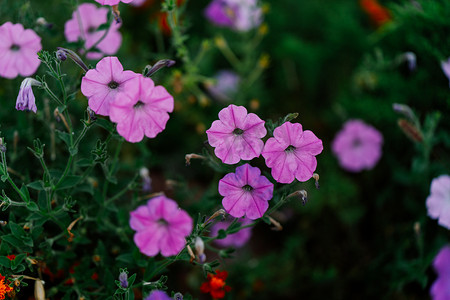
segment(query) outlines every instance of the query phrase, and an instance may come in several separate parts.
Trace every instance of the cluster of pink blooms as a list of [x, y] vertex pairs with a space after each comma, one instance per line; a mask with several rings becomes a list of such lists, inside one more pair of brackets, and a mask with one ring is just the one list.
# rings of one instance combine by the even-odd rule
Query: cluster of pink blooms
[[[219, 112], [219, 120], [214, 121], [211, 126], [206, 132], [208, 137], [209, 144], [214, 147], [216, 156], [221, 159], [223, 163], [234, 164], [242, 160], [250, 160], [261, 155], [265, 158], [266, 164], [271, 170], [272, 178], [281, 183], [292, 183], [295, 178], [300, 181], [307, 181], [312, 177], [317, 165], [316, 155], [320, 154], [323, 149], [322, 141], [309, 130], [303, 131], [301, 124], [286, 122], [274, 130], [274, 137], [269, 138], [265, 144], [262, 139], [267, 133], [263, 121], [256, 114], [248, 113], [244, 107], [231, 104]], [[256, 219], [262, 217], [268, 207], [268, 201], [273, 197], [273, 185], [266, 177], [262, 176], [260, 169], [245, 164], [236, 168], [236, 172], [227, 174], [224, 178], [219, 181], [219, 192], [224, 198], [222, 202], [223, 206], [228, 213], [235, 217], [241, 217], [245, 215], [248, 219]]]
[[12, 79], [18, 76], [29, 76], [35, 73], [40, 65], [40, 61], [37, 54], [42, 48], [41, 39], [33, 30], [24, 28], [21, 24], [12, 24], [11, 22], [7, 22], [0, 26], [0, 77]]
[[130, 227], [137, 232], [134, 236], [135, 243], [142, 253], [148, 256], [156, 256], [159, 252], [166, 257], [178, 254], [184, 247], [186, 242], [184, 238], [191, 233], [193, 226], [193, 221], [189, 214], [183, 210], [179, 209], [177, 203], [173, 200], [162, 195], [149, 200], [146, 205], [139, 206], [138, 208], [130, 213]]
[[164, 130], [166, 124], [169, 118], [168, 113], [173, 111], [174, 105], [174, 98], [161, 86], [155, 86], [153, 80], [131, 71], [124, 71], [122, 66], [117, 57], [105, 57], [97, 63], [96, 68], [88, 71], [82, 79], [81, 86], [81, 91], [89, 100], [89, 106], [95, 113], [110, 117], [111, 121], [117, 123], [117, 132], [130, 142], [138, 142], [142, 140], [144, 136], [152, 138]]
[[442, 175], [438, 177], [433, 179], [431, 185], [430, 190], [430, 194], [426, 200], [426, 205], [428, 212], [429, 216], [434, 219], [438, 219], [438, 224], [450, 230], [450, 175]]
[[341, 167], [350, 172], [359, 172], [365, 169], [368, 170], [372, 169], [377, 163], [381, 157], [382, 151], [383, 137], [380, 132], [373, 127], [365, 123], [361, 120], [350, 120], [345, 123], [343, 128], [338, 132], [333, 141], [332, 146], [332, 150], [337, 157]]

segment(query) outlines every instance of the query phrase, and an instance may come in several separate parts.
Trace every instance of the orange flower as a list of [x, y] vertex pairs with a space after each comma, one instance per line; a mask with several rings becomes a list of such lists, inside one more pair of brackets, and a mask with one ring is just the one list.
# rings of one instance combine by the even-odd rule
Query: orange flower
[[203, 293], [210, 293], [213, 299], [220, 299], [224, 298], [225, 294], [225, 292], [229, 292], [232, 288], [228, 286], [227, 287], [225, 281], [228, 275], [228, 271], [222, 271], [216, 270], [216, 275], [208, 274], [207, 278], [207, 282], [205, 282], [201, 285], [200, 290]]
[[379, 27], [384, 24], [391, 20], [391, 17], [389, 11], [376, 0], [360, 0], [360, 5], [362, 9], [366, 12], [377, 27]]
[[13, 288], [8, 285], [5, 282], [5, 277], [0, 274], [0, 300], [6, 299], [5, 298], [5, 294], [13, 291]]

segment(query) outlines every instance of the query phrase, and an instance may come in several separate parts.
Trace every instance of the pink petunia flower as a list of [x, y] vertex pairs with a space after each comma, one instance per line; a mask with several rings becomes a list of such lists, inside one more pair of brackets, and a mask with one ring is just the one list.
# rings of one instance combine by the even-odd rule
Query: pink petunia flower
[[302, 124], [286, 122], [274, 130], [274, 137], [268, 139], [264, 147], [262, 154], [268, 167], [272, 169], [271, 173], [274, 179], [281, 183], [291, 183], [296, 179], [303, 182], [309, 180], [312, 176], [317, 166], [317, 161], [315, 156], [321, 153], [323, 149], [322, 141], [315, 136], [310, 130], [303, 131]]
[[159, 252], [166, 257], [178, 254], [185, 247], [185, 237], [191, 233], [193, 226], [192, 218], [183, 210], [179, 209], [177, 203], [163, 195], [149, 200], [146, 205], [139, 206], [138, 208], [130, 213], [130, 227], [137, 232], [134, 236], [134, 242], [142, 253], [148, 256], [156, 256]]
[[253, 167], [248, 164], [244, 164], [244, 165], [237, 167], [235, 173], [230, 173], [220, 180], [218, 188], [220, 195], [224, 196], [222, 203], [225, 210], [232, 216], [238, 218], [245, 216], [249, 219], [252, 220], [262, 217], [269, 205], [268, 201], [272, 199], [274, 186], [266, 177], [261, 176], [261, 172], [257, 167]]
[[167, 295], [164, 291], [158, 290], [154, 290], [143, 300], [173, 300], [172, 298]]
[[147, 0], [132, 0], [132, 2], [130, 3], [133, 7], [134, 6], [138, 7], [143, 5]]
[[205, 10], [205, 15], [208, 20], [218, 26], [229, 27], [238, 31], [247, 31], [260, 25], [262, 21], [262, 10], [257, 0], [213, 0]]
[[436, 256], [433, 262], [433, 266], [437, 273], [438, 277], [431, 287], [430, 292], [431, 298], [434, 300], [450, 300], [450, 246], [446, 244], [439, 252]]
[[442, 175], [438, 177], [433, 179], [431, 184], [430, 193], [426, 200], [426, 204], [429, 216], [433, 219], [438, 219], [438, 224], [450, 230], [450, 175]]
[[214, 77], [216, 81], [215, 83], [207, 86], [207, 88], [210, 93], [214, 97], [218, 100], [225, 102], [231, 102], [233, 97], [235, 96], [238, 90], [240, 79], [239, 75], [233, 71], [227, 70], [220, 70]]
[[137, 82], [138, 84], [136, 88], [137, 93], [132, 97], [124, 97], [117, 101], [111, 103], [110, 116], [111, 121], [117, 123], [117, 132], [121, 135], [128, 141], [133, 143], [141, 141], [145, 135], [150, 138], [154, 138], [159, 133], [163, 131], [169, 118], [169, 112], [172, 112], [174, 107], [174, 98], [161, 86], [155, 86], [152, 79], [139, 75]]
[[[222, 247], [234, 247], [239, 248], [246, 244], [250, 238], [252, 233], [252, 227], [242, 229], [235, 233], [227, 235], [224, 239], [217, 239], [213, 242], [218, 245]], [[232, 222], [231, 220], [226, 220], [224, 221], [215, 223], [212, 227], [210, 236], [214, 237], [218, 235], [219, 230], [225, 230], [229, 227]], [[250, 224], [251, 220], [244, 218], [237, 221], [243, 226]]]
[[109, 5], [111, 6], [119, 4], [121, 2], [125, 3], [129, 3], [135, 0], [94, 0], [98, 3], [102, 5]]
[[256, 114], [252, 113], [247, 114], [247, 110], [242, 106], [238, 106], [231, 104], [219, 112], [219, 120], [214, 121], [211, 126], [206, 132], [208, 137], [209, 144], [214, 147], [216, 156], [221, 159], [223, 163], [230, 164], [234, 164], [242, 160], [249, 160], [260, 156], [264, 144], [261, 139], [265, 136], [267, 132], [264, 126], [264, 121], [259, 118]]
[[97, 63], [96, 68], [88, 71], [82, 79], [81, 86], [81, 91], [89, 100], [89, 107], [96, 113], [101, 115], [108, 116], [110, 112], [110, 104], [118, 98], [136, 97], [138, 90], [139, 81], [137, 79], [138, 75], [132, 71], [123, 71], [123, 68], [117, 57], [105, 57]]
[[[84, 41], [84, 48], [89, 49], [95, 45], [103, 36], [106, 29], [101, 30], [97, 30], [99, 26], [107, 22], [107, 17], [108, 9], [103, 7], [97, 8], [95, 4], [89, 3], [82, 3], [72, 15], [72, 19], [68, 20], [65, 24], [65, 31], [64, 31], [67, 41], [72, 42], [76, 42], [80, 39]], [[113, 22], [110, 29], [104, 38], [96, 47], [100, 52], [89, 51], [86, 55], [88, 59], [99, 59], [105, 55], [112, 55], [116, 53], [121, 45], [122, 39], [121, 33], [117, 30], [121, 27], [121, 23]]]
[[383, 137], [380, 132], [373, 127], [365, 123], [361, 120], [349, 120], [344, 125], [340, 132], [338, 132], [333, 141], [332, 146], [332, 150], [337, 157], [341, 167], [348, 171], [355, 172], [359, 172], [365, 169], [370, 170], [375, 166], [381, 157], [382, 151]]
[[0, 26], [0, 76], [11, 79], [17, 77], [18, 75], [25, 76], [29, 76], [35, 73], [40, 64], [40, 61], [37, 54], [42, 48], [41, 39], [33, 30], [24, 28], [21, 24], [12, 24], [11, 22], [7, 22]]

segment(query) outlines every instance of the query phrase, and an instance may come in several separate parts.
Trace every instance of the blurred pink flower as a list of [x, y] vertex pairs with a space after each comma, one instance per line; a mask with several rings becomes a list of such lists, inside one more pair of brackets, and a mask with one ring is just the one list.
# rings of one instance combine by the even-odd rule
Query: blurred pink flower
[[110, 105], [117, 98], [122, 98], [131, 97], [134, 99], [138, 91], [138, 87], [139, 81], [137, 80], [138, 74], [131, 71], [123, 71], [123, 68], [117, 57], [105, 57], [97, 63], [96, 68], [88, 71], [82, 79], [81, 86], [81, 91], [89, 100], [89, 106], [95, 113], [106, 116], [110, 115]]
[[98, 3], [102, 5], [109, 5], [111, 6], [119, 4], [121, 2], [125, 3], [129, 3], [133, 1], [134, 0], [94, 0]]
[[238, 218], [245, 216], [249, 219], [252, 220], [262, 217], [269, 205], [268, 201], [272, 199], [274, 186], [266, 177], [261, 176], [261, 172], [257, 167], [253, 167], [248, 164], [245, 164], [236, 168], [236, 172], [225, 175], [219, 182], [218, 188], [220, 195], [224, 196], [222, 204], [226, 211], [232, 216]]
[[262, 10], [257, 0], [213, 0], [205, 10], [205, 15], [208, 20], [218, 26], [229, 27], [235, 30], [242, 31], [247, 31], [260, 25], [262, 21]]
[[442, 175], [438, 177], [433, 179], [431, 184], [430, 193], [426, 200], [426, 204], [429, 216], [433, 219], [438, 219], [438, 224], [450, 230], [450, 175]]
[[365, 169], [370, 170], [375, 166], [381, 157], [382, 151], [383, 137], [380, 132], [373, 127], [365, 123], [361, 120], [349, 120], [344, 125], [342, 129], [338, 132], [333, 141], [332, 145], [332, 149], [338, 160], [341, 167], [348, 171], [355, 172], [359, 172]]
[[264, 126], [264, 121], [259, 118], [256, 114], [251, 113], [247, 114], [247, 110], [242, 106], [238, 106], [231, 104], [219, 112], [219, 120], [214, 121], [211, 126], [206, 132], [208, 137], [209, 144], [214, 147], [216, 156], [221, 159], [223, 163], [230, 164], [234, 164], [242, 160], [249, 160], [260, 156], [264, 144], [261, 139], [265, 136], [267, 132]]
[[281, 183], [289, 183], [293, 182], [295, 178], [300, 181], [306, 181], [311, 178], [317, 166], [317, 161], [315, 156], [321, 153], [323, 149], [322, 141], [315, 136], [310, 130], [303, 131], [302, 124], [286, 122], [274, 130], [274, 137], [268, 139], [264, 147], [262, 154], [265, 159], [267, 166], [272, 169], [271, 173], [274, 179]]
[[137, 6], [137, 7], [142, 5], [148, 0], [133, 0], [130, 4], [133, 6]]
[[436, 256], [433, 262], [433, 265], [438, 275], [438, 277], [431, 287], [430, 292], [431, 298], [434, 300], [450, 300], [450, 246], [447, 245], [442, 248]]
[[240, 82], [240, 78], [238, 74], [233, 71], [227, 70], [220, 70], [214, 77], [216, 81], [215, 83], [207, 86], [208, 91], [218, 100], [226, 102], [231, 102], [233, 97], [235, 96]]
[[441, 67], [444, 73], [449, 80], [449, 87], [450, 85], [450, 56], [446, 61], [442, 61], [441, 63]]
[[17, 77], [18, 75], [25, 76], [29, 76], [35, 73], [40, 64], [40, 61], [37, 54], [42, 48], [41, 39], [33, 30], [23, 28], [22, 24], [12, 24], [11, 22], [7, 22], [0, 26], [0, 76], [11, 79]]
[[[97, 30], [99, 26], [107, 22], [107, 17], [108, 9], [103, 7], [97, 8], [96, 4], [88, 3], [82, 3], [72, 15], [72, 19], [68, 20], [65, 24], [65, 35], [68, 42], [76, 42], [80, 40], [84, 41], [84, 48], [89, 49], [97, 43], [103, 36], [106, 29], [101, 30]], [[111, 55], [116, 53], [121, 45], [122, 39], [121, 33], [118, 30], [122, 23], [113, 22], [110, 29], [105, 37], [95, 48], [96, 48], [102, 52], [90, 51], [86, 55], [88, 59], [99, 59], [105, 55]]]
[[187, 212], [178, 208], [177, 202], [162, 195], [149, 200], [146, 205], [139, 206], [136, 210], [130, 212], [130, 227], [137, 232], [134, 236], [134, 242], [142, 253], [148, 256], [156, 256], [159, 252], [166, 257], [178, 254], [185, 247], [185, 237], [191, 233], [193, 227], [193, 223], [192, 219]]
[[174, 105], [174, 98], [161, 86], [154, 86], [153, 80], [138, 74], [137, 86], [135, 87], [137, 92], [133, 97], [124, 97], [117, 101], [111, 103], [110, 116], [111, 121], [117, 123], [117, 132], [130, 142], [138, 142], [142, 140], [144, 135], [153, 139], [156, 135], [164, 130], [169, 117], [168, 113], [173, 111]]
[[157, 290], [153, 290], [144, 300], [173, 300], [172, 298], [167, 295], [164, 291]]
[[21, 111], [26, 110], [30, 110], [34, 112], [35, 113], [37, 112], [37, 108], [35, 102], [35, 97], [32, 90], [32, 86], [40, 86], [43, 84], [42, 83], [32, 78], [27, 77], [23, 80], [21, 84], [20, 88], [16, 102], [16, 109]]
[[[252, 227], [242, 229], [235, 233], [227, 235], [224, 239], [217, 239], [213, 242], [218, 245], [222, 247], [234, 247], [238, 248], [241, 247], [247, 243], [251, 236], [252, 231]], [[217, 236], [220, 229], [226, 230], [232, 222], [230, 219], [225, 221], [215, 223], [212, 227], [210, 236], [213, 237]], [[238, 223], [239, 223], [243, 226], [250, 224], [252, 221], [246, 218], [242, 218], [244, 219], [239, 219]]]

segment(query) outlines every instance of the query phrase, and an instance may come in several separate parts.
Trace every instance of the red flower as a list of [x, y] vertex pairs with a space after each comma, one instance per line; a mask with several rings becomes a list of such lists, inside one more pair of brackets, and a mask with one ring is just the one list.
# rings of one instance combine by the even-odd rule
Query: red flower
[[13, 254], [9, 255], [8, 254], [7, 258], [12, 261], [13, 260], [17, 257]]
[[391, 17], [389, 11], [376, 0], [360, 0], [360, 5], [362, 9], [366, 12], [377, 27], [379, 27], [384, 24], [391, 20]]
[[6, 299], [5, 298], [5, 294], [10, 293], [13, 291], [13, 288], [8, 285], [5, 281], [5, 277], [0, 274], [0, 300]]
[[200, 290], [203, 293], [210, 293], [213, 299], [220, 299], [224, 298], [225, 294], [225, 292], [229, 292], [232, 288], [228, 286], [227, 287], [225, 281], [228, 275], [228, 271], [222, 271], [216, 270], [216, 275], [208, 274], [207, 278], [207, 282], [205, 282], [201, 285]]

